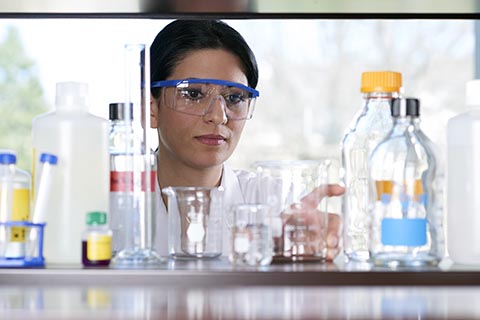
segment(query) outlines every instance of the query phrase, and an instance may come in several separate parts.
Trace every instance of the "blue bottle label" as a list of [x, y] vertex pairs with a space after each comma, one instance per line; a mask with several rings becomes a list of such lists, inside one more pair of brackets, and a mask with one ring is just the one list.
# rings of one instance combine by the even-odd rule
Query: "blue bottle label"
[[418, 246], [422, 246], [427, 244], [427, 221], [423, 218], [405, 219], [383, 218], [381, 225], [381, 241], [383, 245], [402, 246], [409, 246], [413, 247]]

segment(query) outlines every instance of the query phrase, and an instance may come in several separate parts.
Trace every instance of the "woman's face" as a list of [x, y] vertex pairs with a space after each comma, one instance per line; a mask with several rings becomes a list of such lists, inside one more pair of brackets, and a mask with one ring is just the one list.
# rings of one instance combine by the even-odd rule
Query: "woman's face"
[[[152, 100], [151, 113], [151, 120], [152, 128], [157, 128], [159, 136], [159, 147], [163, 157], [167, 157], [190, 167], [202, 169], [220, 165], [230, 157], [238, 143], [245, 124], [245, 120], [226, 120], [225, 107], [220, 99], [215, 99], [205, 116], [198, 116], [177, 112], [165, 104], [170, 99], [163, 99], [163, 92], [157, 100]], [[222, 49], [202, 49], [190, 53], [178, 63], [168, 80], [175, 79], [202, 78], [226, 80], [248, 85], [248, 81], [242, 69], [242, 64], [236, 56]]]

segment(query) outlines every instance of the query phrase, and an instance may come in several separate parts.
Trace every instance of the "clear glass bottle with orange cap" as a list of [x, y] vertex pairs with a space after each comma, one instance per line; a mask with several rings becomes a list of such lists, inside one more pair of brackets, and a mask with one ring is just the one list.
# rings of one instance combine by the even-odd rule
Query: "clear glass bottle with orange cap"
[[363, 96], [363, 106], [356, 115], [347, 129], [341, 144], [341, 150], [343, 174], [343, 182], [346, 189], [342, 205], [344, 229], [343, 245], [346, 262], [350, 260], [364, 262], [369, 261], [369, 235], [370, 237], [368, 208], [369, 200], [369, 175], [368, 162], [369, 156], [373, 150], [386, 136], [392, 128], [393, 124], [390, 109], [392, 99], [400, 97], [402, 85], [402, 77], [401, 73], [390, 71], [379, 71], [362, 73], [361, 89]]

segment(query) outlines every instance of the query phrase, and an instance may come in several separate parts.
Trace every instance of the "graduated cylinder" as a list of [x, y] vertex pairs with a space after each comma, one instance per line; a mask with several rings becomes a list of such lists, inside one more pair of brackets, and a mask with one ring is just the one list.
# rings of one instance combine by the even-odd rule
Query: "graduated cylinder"
[[123, 108], [125, 126], [130, 128], [123, 133], [125, 141], [116, 151], [115, 160], [111, 168], [111, 190], [118, 192], [117, 198], [123, 196], [125, 212], [122, 217], [124, 229], [121, 235], [123, 239], [123, 248], [119, 248], [113, 262], [114, 267], [143, 267], [157, 264], [161, 261], [153, 248], [153, 225], [152, 194], [155, 190], [156, 182], [156, 174], [150, 151], [151, 141], [146, 129], [151, 127], [148, 109], [150, 98], [150, 85], [149, 50], [144, 44], [127, 44], [124, 51], [125, 55], [125, 78], [126, 82], [125, 93], [125, 105], [130, 107]]

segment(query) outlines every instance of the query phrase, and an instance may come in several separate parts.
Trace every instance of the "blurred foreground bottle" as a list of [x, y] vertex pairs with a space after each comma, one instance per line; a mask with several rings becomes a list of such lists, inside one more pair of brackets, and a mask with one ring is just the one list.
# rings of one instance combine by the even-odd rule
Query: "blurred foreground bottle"
[[[44, 252], [47, 263], [81, 263], [81, 239], [84, 223], [85, 212], [96, 211], [108, 211], [109, 170], [108, 157], [108, 120], [90, 114], [87, 107], [88, 85], [83, 83], [69, 82], [56, 83], [56, 110], [33, 118], [32, 135], [34, 159], [41, 153], [51, 153], [58, 156], [57, 172], [53, 178], [46, 210], [47, 214], [46, 220]], [[34, 161], [33, 172], [36, 170]]]
[[365, 261], [369, 260], [369, 226], [368, 203], [368, 158], [373, 150], [392, 128], [392, 120], [390, 112], [391, 99], [399, 97], [402, 84], [402, 77], [400, 73], [387, 71], [385, 72], [364, 72], [362, 76], [361, 91], [363, 95], [363, 106], [355, 116], [342, 140], [342, 154], [343, 180], [346, 191], [343, 200], [344, 226], [344, 252], [346, 260]]
[[441, 168], [431, 141], [423, 134], [419, 126], [420, 105], [418, 99], [393, 99], [391, 114], [394, 120], [394, 127], [383, 142], [374, 149], [370, 158], [370, 197], [371, 227], [370, 250], [371, 260], [375, 265], [391, 267], [432, 265], [436, 265], [444, 256], [444, 240], [442, 194], [442, 177]]
[[[15, 152], [11, 150], [0, 150], [0, 222], [25, 221], [29, 221], [30, 211], [30, 196], [31, 178], [29, 173], [17, 167], [16, 166], [17, 160]], [[3, 225], [0, 229], [0, 256], [4, 256], [10, 258], [17, 258], [25, 255], [26, 227], [18, 227], [4, 228]]]
[[466, 97], [467, 111], [452, 118], [448, 121], [447, 137], [448, 159], [448, 182], [447, 186], [448, 198], [448, 212], [447, 217], [448, 229], [448, 251], [451, 259], [457, 263], [464, 264], [475, 264], [480, 265], [480, 196], [480, 142], [479, 138], [480, 132], [480, 80], [473, 80], [466, 83]]

